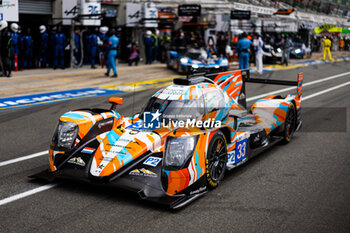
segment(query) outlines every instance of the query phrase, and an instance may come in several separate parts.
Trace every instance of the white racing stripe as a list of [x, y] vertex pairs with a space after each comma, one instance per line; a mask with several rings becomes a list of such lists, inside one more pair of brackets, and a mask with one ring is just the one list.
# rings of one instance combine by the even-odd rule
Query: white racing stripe
[[0, 200], [0, 206], [3, 205], [7, 204], [14, 201], [18, 200], [37, 193], [50, 189], [58, 185], [56, 184], [46, 184], [48, 185], [41, 186], [37, 188], [30, 190], [29, 190], [25, 192], [14, 195], [4, 199]]
[[[307, 86], [316, 84], [334, 79], [342, 77], [348, 75], [350, 75], [350, 72], [346, 72], [344, 73], [343, 73], [327, 77], [326, 78], [320, 79], [306, 83], [304, 83], [303, 82], [302, 87], [306, 87]], [[290, 87], [282, 89], [279, 90], [266, 93], [252, 97], [246, 99], [247, 102], [258, 99], [263, 98], [263, 97], [272, 95], [296, 89], [296, 87], [294, 86], [292, 87]], [[305, 100], [305, 99], [306, 98], [302, 99]]]
[[[50, 189], [58, 185], [56, 184], [48, 184], [22, 193], [0, 200], [0, 206], [4, 205], [22, 198]], [[323, 94], [340, 88], [345, 86], [350, 85], [350, 81], [324, 90], [310, 95], [309, 96], [303, 97], [302, 101], [304, 101]], [[47, 151], [42, 151], [44, 152], [40, 152], [30, 155], [7, 161], [0, 163], [1, 166], [17, 162], [36, 157], [46, 154], [47, 154]]]
[[2, 162], [0, 162], [0, 167], [11, 164], [22, 161], [30, 159], [44, 155], [48, 154], [48, 151], [43, 151], [41, 152], [36, 153], [29, 155], [25, 156], [14, 159], [9, 160]]

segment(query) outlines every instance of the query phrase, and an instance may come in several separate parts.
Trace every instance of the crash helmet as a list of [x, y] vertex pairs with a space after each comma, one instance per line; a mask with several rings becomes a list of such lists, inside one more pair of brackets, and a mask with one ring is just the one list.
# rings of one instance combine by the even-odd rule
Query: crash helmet
[[46, 26], [45, 25], [41, 25], [39, 28], [40, 33], [44, 33], [46, 30]]
[[13, 32], [18, 32], [19, 28], [19, 25], [16, 23], [12, 23], [10, 27]]
[[0, 31], [1, 31], [6, 28], [7, 28], [8, 24], [7, 21], [1, 21], [0, 24]]
[[145, 34], [145, 35], [147, 38], [151, 37], [152, 33], [150, 30], [147, 30]]
[[107, 26], [103, 26], [99, 28], [101, 29], [99, 30], [101, 34], [106, 34], [108, 32], [109, 28]]

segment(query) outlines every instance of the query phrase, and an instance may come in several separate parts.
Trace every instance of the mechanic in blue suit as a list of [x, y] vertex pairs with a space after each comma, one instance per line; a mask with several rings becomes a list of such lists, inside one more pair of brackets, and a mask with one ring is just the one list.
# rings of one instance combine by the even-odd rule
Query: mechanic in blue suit
[[107, 49], [107, 58], [108, 62], [107, 67], [107, 71], [104, 75], [109, 76], [110, 71], [112, 68], [114, 73], [113, 77], [117, 78], [116, 61], [117, 51], [117, 47], [119, 43], [119, 39], [116, 35], [116, 32], [113, 28], [111, 31], [111, 35], [108, 40]]
[[80, 29], [76, 29], [74, 33], [74, 51], [75, 63], [76, 65], [80, 63], [81, 52], [80, 37]]
[[63, 70], [65, 68], [64, 59], [64, 49], [66, 45], [66, 37], [62, 31], [61, 27], [59, 27], [57, 31], [57, 33], [55, 33], [53, 38], [54, 52], [54, 69], [56, 69], [58, 65], [58, 60], [60, 60], [60, 65]]
[[249, 49], [252, 42], [248, 39], [247, 40], [247, 36], [246, 32], [241, 34], [241, 38], [238, 42], [236, 49], [236, 53], [238, 53], [239, 59], [239, 68], [242, 69], [248, 69], [249, 65]]
[[14, 65], [15, 61], [14, 57], [16, 53], [17, 58], [19, 55], [20, 41], [20, 37], [18, 33], [19, 28], [18, 24], [14, 23], [12, 23], [10, 27], [12, 32], [11, 34], [11, 38], [10, 55], [11, 65], [12, 69], [14, 69]]
[[40, 54], [39, 58], [40, 64], [40, 66], [45, 68], [48, 66], [47, 57], [47, 53], [49, 40], [49, 36], [47, 32], [46, 31], [46, 27], [45, 25], [41, 25], [39, 28], [39, 30], [41, 34]]
[[91, 50], [90, 43], [90, 38], [91, 32], [92, 31], [88, 30], [87, 31], [83, 33], [83, 37], [84, 43], [83, 41], [84, 49], [84, 64], [88, 64], [90, 59]]
[[23, 62], [23, 68], [27, 68], [28, 65], [28, 68], [32, 68], [33, 64], [32, 62], [33, 58], [33, 40], [31, 34], [31, 29], [29, 28], [27, 28], [27, 34], [22, 37], [23, 53], [24, 57]]
[[95, 61], [97, 53], [98, 43], [97, 35], [93, 32], [92, 32], [89, 38], [90, 50], [90, 59], [91, 67], [92, 69], [96, 69], [95, 65]]
[[153, 58], [152, 52], [153, 48], [155, 42], [153, 37], [152, 36], [152, 32], [148, 30], [145, 35], [144, 41], [145, 47], [146, 60], [146, 64], [152, 64]]

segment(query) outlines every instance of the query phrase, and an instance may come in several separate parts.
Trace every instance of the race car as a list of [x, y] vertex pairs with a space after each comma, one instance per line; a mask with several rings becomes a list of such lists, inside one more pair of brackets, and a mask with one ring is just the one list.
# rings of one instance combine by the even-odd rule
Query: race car
[[275, 47], [269, 44], [264, 44], [263, 49], [263, 61], [267, 63], [277, 63], [277, 62], [282, 60], [283, 52], [281, 48], [279, 47]]
[[184, 55], [176, 51], [168, 51], [167, 66], [168, 68], [176, 70], [179, 74], [188, 74], [198, 72], [205, 72], [209, 73], [212, 72], [227, 71], [229, 67], [228, 60], [226, 57], [218, 57], [215, 55], [209, 55], [203, 48], [197, 49], [191, 48]]
[[310, 58], [312, 52], [310, 47], [306, 47], [304, 43], [300, 43], [294, 42], [291, 50], [290, 55], [291, 58], [304, 59], [305, 57]]
[[[302, 126], [301, 113], [301, 101], [303, 73], [298, 74], [298, 81], [268, 80], [250, 78], [248, 70], [236, 70], [206, 75], [200, 74], [174, 79], [174, 84], [165, 87], [155, 93], [149, 100], [142, 112], [130, 117], [123, 116], [115, 110], [116, 106], [123, 104], [123, 98], [112, 97], [108, 100], [112, 105], [111, 109], [81, 109], [68, 112], [60, 117], [49, 148], [49, 169], [30, 177], [53, 181], [57, 179], [76, 179], [119, 187], [136, 193], [143, 199], [163, 204], [174, 209], [181, 208], [219, 185], [226, 172], [246, 162], [263, 151], [279, 142], [289, 143], [294, 134]], [[247, 82], [296, 86], [296, 94], [283, 97], [278, 95], [269, 96], [256, 101], [250, 108], [246, 108], [245, 87]]]

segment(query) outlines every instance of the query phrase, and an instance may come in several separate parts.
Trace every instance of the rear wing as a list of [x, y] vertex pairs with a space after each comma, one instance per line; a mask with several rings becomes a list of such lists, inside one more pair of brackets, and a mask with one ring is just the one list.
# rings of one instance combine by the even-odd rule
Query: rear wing
[[218, 85], [225, 91], [240, 104], [246, 108], [246, 94], [245, 83], [249, 82], [250, 83], [259, 83], [276, 85], [280, 85], [297, 86], [297, 98], [301, 100], [302, 93], [302, 89], [303, 73], [298, 73], [297, 81], [278, 80], [265, 79], [261, 78], [251, 78], [249, 70], [233, 70], [235, 71], [230, 71], [219, 73], [212, 74], [208, 74], [204, 75], [206, 77], [214, 81]]

